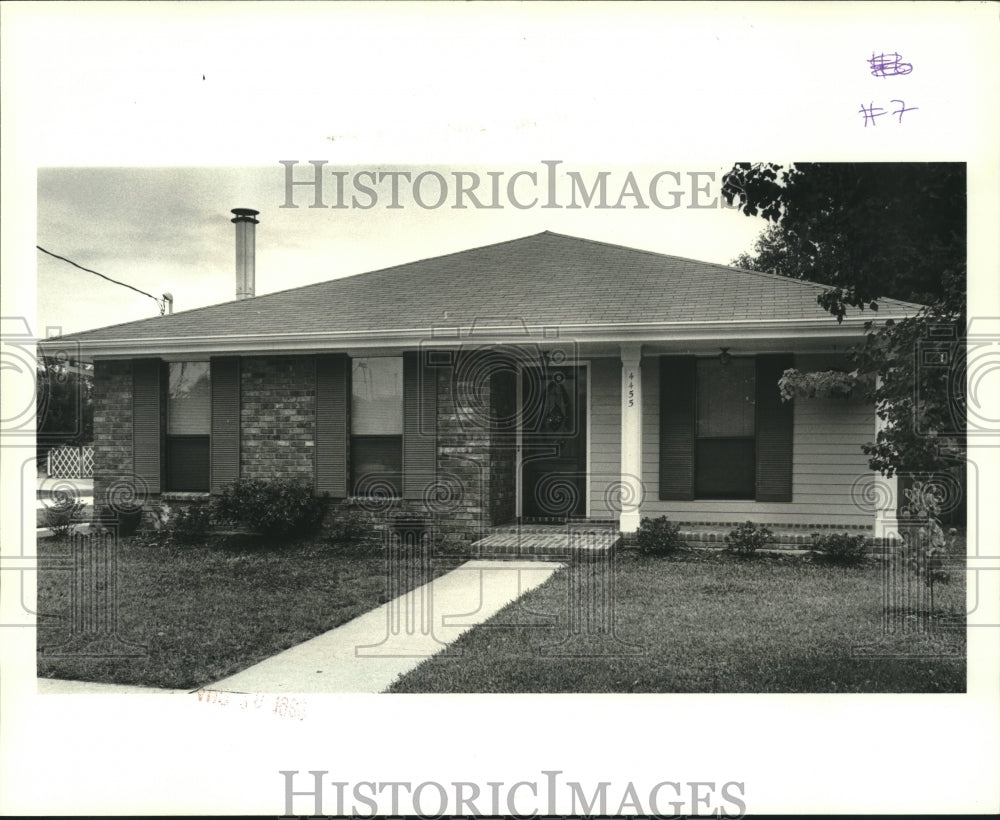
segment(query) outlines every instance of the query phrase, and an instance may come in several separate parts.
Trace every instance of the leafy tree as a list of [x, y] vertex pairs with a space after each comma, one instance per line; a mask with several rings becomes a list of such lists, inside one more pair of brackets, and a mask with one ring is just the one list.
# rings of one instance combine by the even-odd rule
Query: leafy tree
[[91, 443], [93, 439], [93, 371], [76, 362], [45, 357], [39, 352], [36, 376], [36, 403], [38, 443], [37, 454], [42, 458], [50, 448], [63, 445], [72, 446]]
[[[778, 274], [786, 277], [802, 279], [808, 278], [805, 274], [812, 257], [812, 247], [807, 243], [799, 242], [797, 237], [790, 234], [779, 224], [769, 223], [764, 229], [755, 242], [752, 253], [742, 253], [734, 261], [735, 265], [745, 269]], [[807, 260], [806, 266], [802, 264], [801, 259]]]
[[[872, 468], [890, 476], [896, 471], [924, 475], [955, 467], [965, 456], [964, 368], [960, 351], [964, 350], [966, 313], [966, 179], [964, 163], [815, 163], [790, 165], [738, 163], [731, 170], [722, 183], [725, 198], [749, 216], [761, 216], [769, 222], [751, 252], [733, 260], [738, 266], [828, 284], [817, 301], [840, 322], [850, 307], [877, 312], [879, 300], [890, 298], [922, 304], [915, 316], [899, 322], [867, 322], [865, 339], [853, 353], [858, 387], [862, 386], [888, 427], [863, 448]], [[925, 348], [937, 349], [945, 365], [930, 367], [916, 355]], [[813, 374], [813, 383], [828, 381], [823, 374]]]
[[801, 163], [789, 165], [739, 163], [723, 179], [723, 194], [729, 203], [737, 202], [747, 216], [761, 216], [773, 225], [759, 238], [754, 257], [746, 257], [746, 266], [830, 285], [819, 302], [841, 320], [848, 306], [877, 310], [878, 299], [887, 297], [929, 305], [950, 296], [941, 276], [964, 265], [966, 254], [966, 184], [964, 163]]

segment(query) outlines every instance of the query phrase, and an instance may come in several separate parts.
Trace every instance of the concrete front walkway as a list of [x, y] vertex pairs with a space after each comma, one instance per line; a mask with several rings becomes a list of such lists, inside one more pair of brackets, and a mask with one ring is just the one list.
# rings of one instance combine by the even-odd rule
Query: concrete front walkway
[[[545, 582], [564, 565], [555, 562], [473, 560], [355, 619], [222, 680], [202, 687], [202, 691], [241, 693], [378, 693], [386, 689], [397, 677], [415, 668], [424, 659], [447, 649], [460, 635], [486, 620], [521, 595]], [[184, 690], [178, 690], [38, 678], [38, 694], [185, 694]]]
[[561, 567], [560, 563], [536, 561], [525, 562], [473, 560], [438, 578], [343, 625], [296, 646], [203, 689], [239, 693], [377, 693], [385, 690], [397, 677], [413, 669], [426, 658], [443, 651], [463, 633], [486, 620], [521, 595], [545, 582]]
[[67, 492], [78, 497], [94, 497], [94, 482], [92, 478], [83, 479], [51, 477], [40, 475], [36, 477], [36, 494], [37, 498], [50, 497], [55, 491]]

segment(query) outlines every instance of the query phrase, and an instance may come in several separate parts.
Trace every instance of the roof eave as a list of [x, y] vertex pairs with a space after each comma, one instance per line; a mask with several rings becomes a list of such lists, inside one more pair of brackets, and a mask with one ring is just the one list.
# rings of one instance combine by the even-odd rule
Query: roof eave
[[203, 335], [183, 337], [152, 337], [144, 339], [67, 340], [51, 339], [38, 342], [43, 350], [55, 352], [72, 347], [75, 356], [81, 358], [133, 358], [169, 355], [243, 354], [313, 352], [353, 347], [390, 348], [429, 346], [446, 347], [461, 343], [545, 342], [560, 339], [579, 343], [648, 342], [694, 342], [734, 336], [751, 340], [769, 339], [856, 340], [868, 320], [905, 319], [905, 315], [873, 314], [848, 318], [838, 324], [830, 316], [806, 320], [728, 320], [673, 323], [631, 323], [487, 326], [440, 325], [436, 327], [369, 331], [321, 331], [304, 333]]

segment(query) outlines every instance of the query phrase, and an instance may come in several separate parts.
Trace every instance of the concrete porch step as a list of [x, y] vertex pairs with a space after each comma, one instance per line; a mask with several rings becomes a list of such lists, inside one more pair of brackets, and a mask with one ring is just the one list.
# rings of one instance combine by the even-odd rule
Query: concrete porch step
[[525, 525], [494, 528], [488, 536], [473, 543], [470, 548], [472, 555], [478, 558], [486, 558], [518, 560], [584, 560], [597, 558], [611, 551], [622, 539], [616, 527], [587, 524], [567, 524], [563, 525]]

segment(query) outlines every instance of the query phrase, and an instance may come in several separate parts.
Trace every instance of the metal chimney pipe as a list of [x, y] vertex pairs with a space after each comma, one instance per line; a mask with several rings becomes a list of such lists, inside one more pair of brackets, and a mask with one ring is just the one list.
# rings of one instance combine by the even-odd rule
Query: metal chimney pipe
[[236, 299], [241, 300], [255, 296], [255, 226], [259, 221], [255, 218], [260, 212], [255, 210], [246, 208], [237, 208], [230, 211], [236, 216], [231, 220], [236, 226], [235, 246], [236, 250]]

